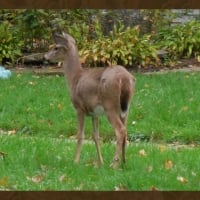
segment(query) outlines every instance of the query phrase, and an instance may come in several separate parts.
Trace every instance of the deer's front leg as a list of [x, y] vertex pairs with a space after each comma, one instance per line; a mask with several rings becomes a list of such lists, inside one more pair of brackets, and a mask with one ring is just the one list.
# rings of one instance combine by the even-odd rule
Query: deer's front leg
[[77, 145], [76, 152], [75, 156], [74, 163], [78, 163], [80, 159], [80, 155], [82, 144], [84, 137], [84, 120], [85, 116], [83, 112], [79, 111], [77, 111], [78, 126], [77, 141]]

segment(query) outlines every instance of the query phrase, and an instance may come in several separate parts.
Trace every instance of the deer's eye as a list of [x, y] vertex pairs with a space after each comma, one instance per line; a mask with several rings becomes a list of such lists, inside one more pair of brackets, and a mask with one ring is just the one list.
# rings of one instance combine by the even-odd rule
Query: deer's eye
[[55, 47], [54, 50], [57, 51], [58, 49], [58, 47]]

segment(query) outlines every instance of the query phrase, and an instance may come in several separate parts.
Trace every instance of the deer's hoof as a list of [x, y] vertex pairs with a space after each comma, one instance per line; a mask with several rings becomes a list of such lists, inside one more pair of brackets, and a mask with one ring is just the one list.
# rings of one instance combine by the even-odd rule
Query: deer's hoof
[[119, 159], [114, 159], [114, 160], [111, 164], [110, 166], [111, 168], [116, 169], [119, 167]]

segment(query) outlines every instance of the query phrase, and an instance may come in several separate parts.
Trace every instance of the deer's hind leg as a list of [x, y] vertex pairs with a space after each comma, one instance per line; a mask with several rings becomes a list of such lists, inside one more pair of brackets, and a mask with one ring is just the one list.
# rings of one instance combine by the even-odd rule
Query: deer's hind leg
[[[127, 134], [126, 132], [126, 136], [123, 141], [122, 150], [122, 159], [125, 164], [126, 156], [125, 154], [126, 154], [125, 150], [126, 148]], [[123, 116], [120, 117], [121, 121], [125, 127], [126, 130], [126, 127], [128, 115], [127, 113], [126, 115], [122, 117]], [[124, 131], [127, 132], [127, 130]]]
[[122, 160], [125, 164], [125, 156], [126, 138], [126, 129], [125, 125], [120, 118], [120, 115], [116, 112], [107, 112], [107, 115], [108, 119], [113, 127], [114, 128], [117, 140], [115, 154], [113, 162], [111, 165], [113, 168], [117, 168], [119, 164], [120, 159], [120, 155], [122, 152]]

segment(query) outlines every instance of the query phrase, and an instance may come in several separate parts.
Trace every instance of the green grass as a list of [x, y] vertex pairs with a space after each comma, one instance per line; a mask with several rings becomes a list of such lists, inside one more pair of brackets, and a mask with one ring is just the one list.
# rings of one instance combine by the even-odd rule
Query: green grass
[[[95, 167], [96, 155], [94, 144], [88, 143], [84, 144], [82, 151], [80, 165], [73, 165], [73, 158], [75, 151], [75, 142], [65, 139], [53, 139], [49, 137], [12, 136], [0, 135], [1, 145], [1, 151], [7, 154], [0, 159], [0, 189], [23, 190], [121, 190], [151, 190], [155, 188], [158, 190], [199, 190], [200, 186], [200, 175], [199, 168], [200, 156], [200, 148], [194, 148], [180, 147], [174, 148], [164, 145], [148, 144], [150, 143], [130, 144], [127, 148], [127, 162], [124, 168], [120, 167], [117, 171], [109, 167], [114, 151], [114, 144], [110, 143], [105, 143], [101, 146], [105, 164], [98, 168]], [[172, 164], [168, 169], [166, 166], [166, 162], [170, 161]], [[140, 151], [145, 151], [145, 155], [141, 154]], [[182, 177], [183, 181], [178, 180], [178, 177]]]
[[[136, 139], [134, 138], [156, 140], [169, 142], [178, 141], [185, 143], [200, 142], [199, 132], [200, 128], [200, 92], [199, 88], [200, 82], [200, 72], [194, 73], [174, 73], [146, 75], [136, 74], [137, 81], [135, 95], [132, 102], [127, 126], [130, 139]], [[20, 134], [28, 134], [32, 135], [57, 137], [63, 135], [67, 137], [76, 134], [77, 127], [76, 114], [71, 102], [64, 77], [54, 76], [37, 76], [30, 74], [26, 74], [20, 75], [18, 74], [7, 80], [0, 80], [0, 128], [4, 130], [15, 130]], [[102, 138], [106, 141], [114, 138], [113, 131], [105, 116], [100, 120], [100, 130]], [[86, 137], [90, 137], [92, 132], [90, 118], [87, 118]], [[135, 121], [135, 125], [131, 124]]]
[[[115, 138], [113, 131], [105, 117], [101, 118], [100, 127], [102, 152], [105, 163], [102, 167], [96, 168], [94, 163], [97, 158], [94, 144], [87, 143], [83, 144], [80, 165], [73, 165], [73, 159], [75, 152], [75, 142], [68, 138], [76, 133], [77, 128], [75, 111], [70, 100], [64, 77], [54, 76], [38, 76], [31, 74], [15, 74], [9, 79], [0, 81], [0, 190], [10, 189], [15, 190], [114, 190], [118, 189], [133, 190], [150, 190], [154, 188], [161, 190], [200, 190], [199, 156], [200, 150], [197, 145], [193, 148], [169, 147], [167, 143], [199, 144], [200, 116], [200, 92], [199, 88], [200, 80], [200, 72], [192, 73], [174, 73], [146, 75], [137, 73], [136, 91], [132, 103], [127, 126], [130, 143], [127, 149], [127, 162], [125, 167], [114, 170], [109, 167], [114, 154], [115, 146], [110, 141]], [[91, 140], [91, 123], [89, 117], [86, 121], [86, 138]], [[168, 161], [173, 164], [168, 170], [166, 166]], [[141, 149], [146, 155], [142, 156]]]
[[[151, 139], [156, 140], [163, 140], [167, 142], [180, 141], [178, 142], [189, 143], [195, 142], [199, 143], [200, 139], [199, 133], [200, 127], [200, 92], [199, 88], [200, 80], [200, 72], [192, 73], [182, 73], [180, 72], [178, 73], [157, 74], [151, 75], [138, 75], [137, 80], [136, 94], [133, 100], [130, 115], [128, 129], [130, 134], [137, 135], [137, 133], [147, 136]], [[136, 121], [136, 125], [131, 127], [131, 120]]]

